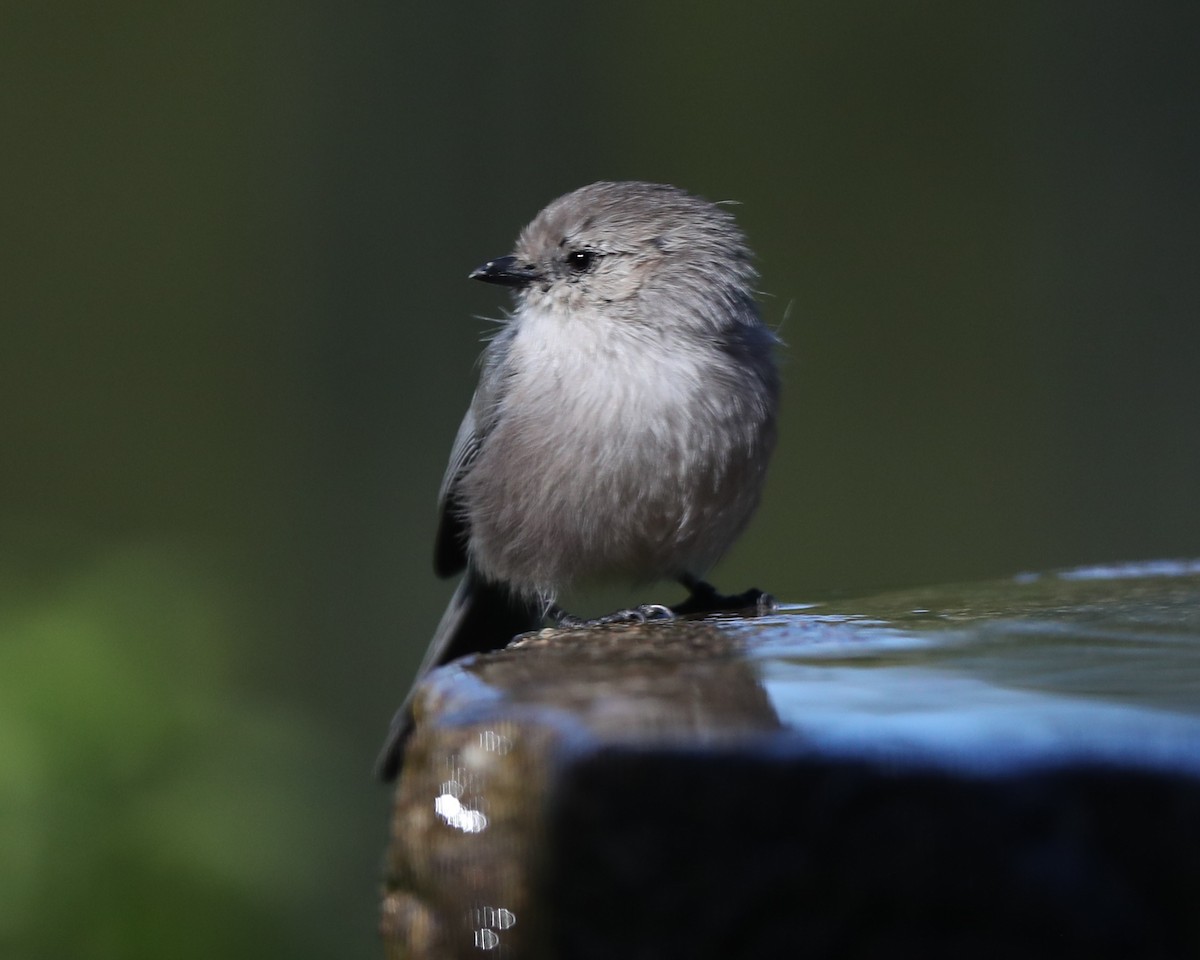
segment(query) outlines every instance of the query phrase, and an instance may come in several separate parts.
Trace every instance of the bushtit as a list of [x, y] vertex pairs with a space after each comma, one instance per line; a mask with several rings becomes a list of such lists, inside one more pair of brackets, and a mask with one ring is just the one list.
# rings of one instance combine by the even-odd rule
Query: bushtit
[[[760, 319], [754, 296], [752, 255], [730, 212], [672, 186], [635, 182], [599, 182], [552, 201], [521, 233], [514, 252], [475, 269], [470, 278], [513, 288], [516, 305], [484, 352], [479, 384], [455, 441], [441, 489], [434, 569], [444, 578], [465, 570], [418, 672], [418, 681], [429, 669], [466, 654], [498, 648], [549, 617], [562, 624], [581, 625], [554, 603], [560, 590], [579, 581], [619, 578], [639, 582], [675, 579], [692, 592], [675, 610], [648, 605], [588, 623], [745, 607], [761, 599], [759, 591], [723, 598], [701, 578], [741, 533], [758, 503], [775, 438], [778, 380], [772, 349], [778, 340]], [[410, 721], [411, 692], [396, 717], [379, 763], [379, 775], [389, 780], [398, 770]]]

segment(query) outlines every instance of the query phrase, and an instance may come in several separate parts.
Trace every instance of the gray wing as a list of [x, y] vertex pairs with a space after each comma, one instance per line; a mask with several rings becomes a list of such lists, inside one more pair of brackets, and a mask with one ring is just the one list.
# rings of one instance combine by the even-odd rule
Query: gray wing
[[457, 496], [458, 482], [477, 454], [481, 443], [481, 438], [476, 428], [475, 405], [474, 401], [463, 419], [457, 434], [439, 492], [439, 522], [435, 542], [434, 568], [438, 577], [450, 577], [466, 567], [467, 523]]
[[458, 430], [439, 492], [439, 524], [435, 542], [435, 571], [440, 578], [451, 576], [466, 568], [469, 530], [458, 494], [458, 484], [476, 457], [484, 440], [496, 423], [507, 377], [508, 342], [512, 335], [512, 327], [501, 331], [485, 351], [479, 384], [468, 410]]
[[438, 494], [439, 507], [443, 506], [456, 485], [458, 479], [473, 460], [479, 450], [481, 439], [476, 426], [475, 402], [473, 401], [461, 423], [456, 436]]

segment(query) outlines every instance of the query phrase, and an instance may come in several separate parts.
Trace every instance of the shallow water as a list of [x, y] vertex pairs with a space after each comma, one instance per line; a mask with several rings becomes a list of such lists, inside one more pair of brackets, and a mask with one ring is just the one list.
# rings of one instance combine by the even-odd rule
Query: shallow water
[[1160, 561], [1017, 577], [1011, 580], [883, 595], [863, 600], [785, 608], [778, 615], [744, 623], [749, 655], [783, 724], [818, 748], [876, 757], [892, 755], [981, 770], [1070, 759], [1200, 770], [1200, 561]]

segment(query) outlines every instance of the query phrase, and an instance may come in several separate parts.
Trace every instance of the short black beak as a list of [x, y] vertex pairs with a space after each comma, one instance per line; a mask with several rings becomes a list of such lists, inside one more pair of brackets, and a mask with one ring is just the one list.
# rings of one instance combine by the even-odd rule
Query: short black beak
[[521, 265], [515, 256], [505, 256], [490, 261], [472, 271], [468, 278], [500, 285], [514, 287], [523, 287], [537, 279], [538, 274], [532, 265]]

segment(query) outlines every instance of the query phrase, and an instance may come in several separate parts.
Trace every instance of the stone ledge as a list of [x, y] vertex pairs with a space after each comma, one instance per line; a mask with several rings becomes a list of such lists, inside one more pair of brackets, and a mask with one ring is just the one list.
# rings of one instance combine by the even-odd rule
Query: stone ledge
[[1200, 921], [1193, 906], [1200, 874], [1200, 579], [1189, 571], [1177, 576], [1039, 577], [800, 609], [769, 618], [544, 632], [505, 649], [435, 671], [419, 695], [416, 729], [397, 788], [382, 930], [391, 957], [551, 957], [1004, 956], [1200, 956]]

